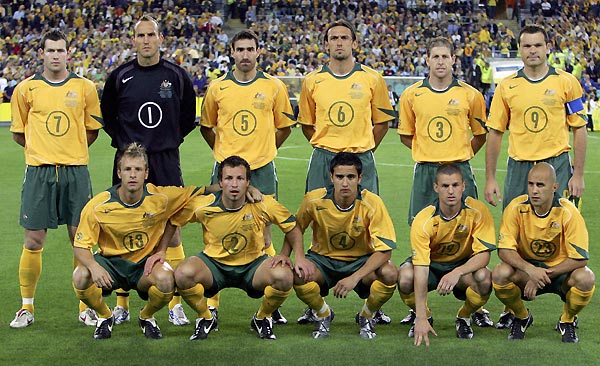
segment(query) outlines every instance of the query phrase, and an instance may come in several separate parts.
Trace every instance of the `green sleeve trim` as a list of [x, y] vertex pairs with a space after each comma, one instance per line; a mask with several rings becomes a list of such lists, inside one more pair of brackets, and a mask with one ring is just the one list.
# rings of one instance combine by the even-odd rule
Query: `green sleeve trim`
[[385, 238], [384, 238], [377, 236], [377, 239], [381, 240], [381, 241], [389, 247], [393, 249], [396, 249], [397, 246], [395, 241]]

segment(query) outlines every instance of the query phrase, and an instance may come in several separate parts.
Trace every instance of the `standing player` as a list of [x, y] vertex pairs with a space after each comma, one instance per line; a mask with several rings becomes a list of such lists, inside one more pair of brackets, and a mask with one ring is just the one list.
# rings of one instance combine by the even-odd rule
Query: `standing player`
[[188, 222], [197, 222], [202, 224], [205, 248], [202, 252], [183, 261], [175, 273], [176, 283], [184, 300], [197, 312], [196, 326], [195, 331], [189, 340], [202, 340], [207, 338], [210, 331], [217, 327], [217, 318], [208, 308], [206, 297], [214, 295], [224, 288], [235, 287], [245, 290], [250, 297], [257, 298], [264, 297], [261, 306], [251, 321], [251, 328], [256, 331], [261, 339], [276, 339], [273, 331], [271, 314], [284, 302], [291, 292], [293, 281], [290, 258], [278, 256], [271, 259], [265, 252], [264, 232], [268, 222], [276, 224], [285, 234], [285, 240], [289, 241], [294, 248], [302, 248], [302, 235], [297, 227], [295, 217], [271, 196], [264, 196], [263, 202], [253, 203], [247, 202], [245, 196], [250, 183], [251, 169], [249, 164], [237, 155], [224, 159], [219, 166], [217, 174], [222, 191], [208, 196], [192, 200], [189, 205], [172, 219], [174, 225], [183, 225]]
[[[132, 41], [137, 53], [136, 59], [123, 64], [109, 75], [102, 97], [101, 106], [105, 124], [105, 131], [112, 137], [112, 146], [116, 148], [113, 176], [113, 185], [120, 181], [117, 175], [117, 160], [118, 152], [132, 142], [139, 142], [147, 148], [150, 168], [148, 182], [162, 186], [184, 186], [180, 164], [179, 148], [185, 136], [195, 128], [195, 95], [191, 80], [185, 70], [172, 63], [162, 59], [160, 55], [160, 47], [164, 38], [159, 31], [159, 24], [151, 16], [143, 16], [134, 26], [134, 35]], [[170, 241], [166, 259], [173, 268], [185, 257], [178, 230]], [[115, 312], [115, 322], [129, 321], [128, 292], [118, 291]], [[169, 321], [176, 325], [190, 324], [181, 306], [179, 296], [175, 296], [174, 300], [169, 304]]]
[[435, 290], [443, 296], [453, 293], [455, 297], [465, 302], [459, 310], [456, 319], [456, 333], [458, 338], [469, 339], [473, 337], [470, 316], [488, 301], [491, 291], [491, 271], [486, 268], [490, 259], [490, 251], [495, 250], [495, 232], [493, 219], [485, 204], [471, 197], [463, 195], [466, 185], [460, 168], [453, 164], [446, 164], [438, 167], [433, 187], [439, 198], [418, 213], [411, 227], [410, 239], [413, 255], [400, 267], [399, 290], [402, 301], [415, 311], [416, 317], [408, 335], [414, 338], [414, 344], [418, 346], [424, 341], [429, 346], [428, 332], [437, 335], [432, 327], [433, 320], [427, 304], [427, 292]]
[[[102, 298], [103, 291], [108, 294], [114, 289], [136, 289], [142, 298], [149, 301], [141, 311], [138, 324], [147, 338], [156, 339], [162, 338], [162, 334], [153, 315], [170, 301], [174, 292], [174, 276], [172, 268], [168, 264], [164, 264], [168, 240], [174, 233], [174, 227], [165, 230], [169, 218], [184, 206], [190, 199], [204, 191], [197, 188], [162, 187], [144, 183], [149, 174], [148, 159], [143, 146], [132, 142], [117, 158], [117, 173], [121, 183], [97, 195], [86, 205], [81, 214], [81, 221], [75, 238], [74, 253], [80, 264], [73, 273], [73, 285], [77, 297], [97, 312], [99, 316], [94, 334], [94, 339], [105, 339], [111, 337], [115, 316], [104, 302]], [[92, 248], [98, 244], [99, 251], [92, 255]]]
[[[314, 148], [309, 162], [305, 192], [332, 185], [329, 167], [332, 159], [339, 151], [357, 153], [363, 165], [362, 187], [373, 193], [379, 194], [378, 177], [373, 153], [379, 145], [387, 132], [389, 123], [395, 121], [397, 116], [389, 100], [385, 81], [379, 73], [372, 69], [355, 61], [352, 53], [358, 46], [356, 31], [352, 24], [344, 19], [329, 24], [324, 33], [324, 48], [330, 58], [329, 63], [308, 74], [303, 81], [299, 102], [299, 114], [298, 121], [302, 126], [303, 133]], [[392, 320], [380, 310], [375, 317], [377, 323], [389, 324]], [[308, 308], [305, 315], [297, 319], [299, 323], [314, 321]]]
[[[520, 54], [524, 63], [523, 69], [503, 79], [495, 89], [488, 120], [489, 136], [486, 152], [486, 175], [485, 200], [495, 206], [497, 200], [502, 199], [504, 209], [515, 197], [527, 193], [527, 176], [530, 170], [537, 162], [544, 161], [552, 165], [555, 169], [559, 185], [558, 192], [560, 196], [578, 201], [584, 190], [584, 179], [583, 175], [587, 142], [586, 117], [582, 100], [583, 92], [579, 82], [571, 74], [549, 66], [547, 60], [547, 53], [551, 46], [546, 31], [538, 25], [529, 25], [521, 29], [519, 37]], [[507, 173], [502, 198], [496, 176], [497, 162], [504, 133], [510, 126]], [[497, 328], [509, 328], [514, 315], [505, 309], [496, 325]], [[573, 130], [573, 144], [575, 156], [573, 167], [570, 159], [569, 128]]]
[[[356, 154], [341, 152], [332, 159], [330, 167], [330, 178], [334, 187], [320, 188], [307, 193], [296, 215], [299, 228], [303, 232], [310, 226], [312, 230], [312, 242], [305, 259], [304, 253], [295, 251], [296, 271], [294, 288], [298, 297], [307, 304], [315, 320], [315, 330], [312, 334], [313, 338], [328, 337], [330, 325], [334, 317], [333, 310], [326, 304], [324, 298], [332, 287], [335, 297], [345, 298], [352, 289], [362, 298], [366, 299], [358, 316], [361, 338], [370, 339], [376, 337], [374, 315], [391, 297], [394, 293], [398, 272], [391, 260], [391, 252], [396, 246], [396, 237], [392, 221], [381, 198], [360, 186], [362, 175], [362, 162]], [[289, 256], [291, 248], [286, 245], [281, 253]]]
[[552, 293], [559, 295], [564, 303], [563, 311], [555, 329], [561, 333], [562, 341], [570, 343], [578, 342], [578, 337], [575, 330], [577, 322], [577, 314], [590, 303], [595, 289], [595, 275], [586, 265], [589, 259], [588, 246], [588, 234], [583, 217], [572, 202], [560, 196], [557, 191], [559, 186], [554, 168], [548, 163], [540, 162], [531, 169], [528, 175], [528, 194], [517, 197], [505, 208], [501, 222], [498, 248], [501, 261], [493, 270], [493, 285], [497, 298], [515, 315], [508, 339], [523, 339], [527, 328], [533, 323], [533, 317], [521, 299], [532, 300], [539, 294]]
[[[24, 147], [26, 166], [25, 177], [22, 190], [20, 223], [25, 229], [25, 240], [19, 266], [19, 277], [22, 300], [22, 306], [9, 326], [13, 328], [22, 328], [34, 323], [34, 295], [42, 269], [42, 252], [48, 228], [55, 228], [59, 225], [66, 224], [71, 244], [77, 227], [81, 210], [93, 194], [88, 169], [88, 147], [96, 140], [102, 121], [97, 91], [92, 82], [67, 70], [67, 59], [69, 55], [68, 40], [64, 33], [56, 30], [45, 33], [40, 42], [39, 55], [43, 62], [43, 71], [28, 78], [17, 85], [11, 100], [12, 121], [10, 130], [16, 143]], [[80, 304], [80, 320], [91, 326], [95, 323], [95, 314]]]
[[[228, 156], [240, 156], [250, 163], [252, 184], [264, 194], [277, 197], [277, 178], [274, 160], [278, 149], [291, 133], [291, 126], [296, 123], [285, 84], [280, 80], [257, 70], [257, 59], [259, 55], [258, 36], [250, 30], [242, 30], [233, 37], [231, 45], [232, 56], [235, 62], [235, 69], [211, 83], [203, 100], [201, 119], [201, 133], [212, 150], [216, 161], [211, 178], [212, 185], [218, 182], [217, 173], [221, 162]], [[268, 226], [265, 233], [265, 243], [268, 255], [275, 256], [275, 251], [271, 244], [270, 228]], [[286, 319], [277, 311], [272, 315], [275, 323], [287, 323]], [[217, 315], [218, 294], [208, 302], [212, 309]]]

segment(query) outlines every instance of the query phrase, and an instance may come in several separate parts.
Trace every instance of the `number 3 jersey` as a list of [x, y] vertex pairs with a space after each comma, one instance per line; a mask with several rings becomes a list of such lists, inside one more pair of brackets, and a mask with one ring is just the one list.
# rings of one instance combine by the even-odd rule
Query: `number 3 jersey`
[[201, 126], [215, 129], [215, 142], [213, 150], [213, 154], [216, 161], [221, 162], [229, 156], [236, 155], [242, 157], [250, 164], [251, 170], [255, 170], [273, 161], [277, 153], [275, 137], [276, 129], [288, 127], [295, 123], [295, 118], [290, 103], [287, 89], [282, 81], [262, 72], [258, 71], [254, 79], [246, 83], [238, 82], [231, 72], [210, 83], [202, 104]]
[[438, 199], [419, 212], [412, 223], [410, 235], [412, 251], [412, 263], [416, 265], [427, 266], [432, 262], [445, 263], [454, 263], [465, 260], [478, 253], [495, 250], [495, 231], [493, 219], [485, 204], [471, 197], [468, 197], [462, 201], [462, 208], [456, 216], [450, 219], [444, 218], [441, 213]]
[[221, 198], [223, 192], [219, 192], [205, 196], [195, 198], [180, 212], [173, 217], [171, 221], [175, 226], [182, 226], [189, 222], [197, 222], [202, 224], [205, 248], [203, 251], [206, 255], [223, 264], [233, 266], [238, 266], [250, 263], [264, 254], [265, 245], [264, 232], [267, 223], [272, 223], [276, 225], [285, 233], [291, 231], [296, 225], [296, 219], [286, 208], [270, 196], [263, 196], [263, 201], [252, 203], [246, 203], [238, 209], [231, 210], [224, 207]]
[[149, 183], [144, 186], [143, 196], [139, 202], [130, 206], [121, 201], [117, 192], [118, 185], [98, 194], [88, 202], [82, 211], [74, 242], [75, 247], [91, 249], [98, 244], [98, 252], [105, 257], [117, 256], [136, 263], [153, 253], [163, 234], [167, 221], [188, 202], [194, 197], [204, 193], [204, 187], [170, 187], [155, 186]]
[[54, 165], [87, 165], [89, 160], [86, 130], [101, 130], [103, 122], [96, 88], [92, 82], [71, 72], [66, 79], [59, 83], [51, 83], [40, 74], [36, 74], [19, 83], [15, 89], [11, 101], [11, 107], [12, 119], [10, 131], [14, 133], [25, 133], [25, 151], [26, 165], [39, 166], [47, 164]]
[[505, 249], [516, 250], [523, 259], [545, 262], [549, 267], [554, 266], [569, 258], [577, 260], [589, 260], [588, 232], [583, 217], [572, 202], [564, 198], [555, 195], [551, 209], [546, 215], [542, 216], [537, 215], [532, 207], [527, 195], [521, 195], [513, 200], [504, 211], [501, 224], [498, 245], [498, 249]]
[[296, 215], [299, 227], [303, 233], [310, 225], [312, 229], [312, 237], [310, 250], [318, 254], [342, 261], [353, 261], [363, 256], [372, 254], [377, 251], [388, 251], [396, 248], [396, 236], [392, 221], [386, 208], [381, 198], [375, 194], [360, 187], [353, 206], [346, 210], [340, 209], [334, 201], [333, 193], [333, 187], [316, 189], [307, 193]]

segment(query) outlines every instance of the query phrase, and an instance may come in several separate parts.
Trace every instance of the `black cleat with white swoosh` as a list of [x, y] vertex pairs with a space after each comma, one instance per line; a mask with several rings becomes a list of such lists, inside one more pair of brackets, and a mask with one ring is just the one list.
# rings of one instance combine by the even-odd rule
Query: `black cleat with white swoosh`
[[574, 322], [561, 322], [559, 320], [555, 328], [562, 336], [562, 342], [567, 343], [578, 343], [579, 341], [578, 337], [575, 330], [576, 326]]
[[511, 330], [509, 336], [508, 334], [508, 339], [524, 339], [525, 335], [525, 331], [533, 324], [533, 317], [530, 311], [528, 309], [528, 314], [527, 318], [522, 319], [515, 317], [511, 326]]
[[252, 319], [250, 324], [252, 330], [256, 331], [261, 339], [266, 339], [275, 340], [276, 338], [273, 332], [273, 323], [272, 318], [267, 317], [263, 319], [257, 319], [255, 314]]
[[217, 326], [217, 317], [213, 316], [212, 315], [211, 319], [199, 318], [196, 319], [196, 325], [194, 333], [189, 339], [193, 341], [194, 340], [202, 340], [207, 339], [208, 335], [211, 332], [209, 331], [218, 329]]

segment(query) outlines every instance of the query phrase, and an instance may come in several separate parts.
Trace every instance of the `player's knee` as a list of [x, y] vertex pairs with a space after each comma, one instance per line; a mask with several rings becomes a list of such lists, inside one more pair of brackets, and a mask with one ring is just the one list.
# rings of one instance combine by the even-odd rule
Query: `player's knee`
[[279, 266], [271, 269], [271, 276], [272, 282], [271, 286], [281, 291], [287, 291], [291, 289], [293, 285], [294, 281], [294, 277], [292, 271], [287, 267]]
[[492, 282], [492, 274], [490, 270], [485, 267], [478, 270], [473, 273], [473, 278], [475, 282], [477, 288], [477, 292], [483, 295], [489, 294], [491, 292]]
[[174, 290], [175, 284], [174, 275], [173, 271], [165, 267], [159, 269], [155, 269], [152, 274], [154, 278], [154, 284], [160, 291], [165, 292], [169, 292]]
[[385, 285], [390, 286], [395, 285], [398, 280], [398, 276], [399, 272], [396, 268], [391, 262], [388, 262], [382, 266], [379, 271], [378, 276], [379, 281], [383, 282]]
[[573, 271], [571, 275], [571, 278], [576, 288], [582, 291], [589, 291], [593, 288], [595, 281], [595, 274], [587, 267], [580, 268]]
[[398, 282], [398, 289], [401, 293], [408, 294], [412, 293], [414, 290], [414, 276], [413, 269], [412, 265], [406, 263], [399, 268]]
[[91, 275], [88, 269], [84, 266], [78, 265], [74, 270], [72, 275], [73, 285], [76, 289], [81, 290], [87, 289], [92, 283]]
[[497, 284], [501, 285], [505, 285], [510, 282], [510, 278], [514, 272], [514, 270], [511, 266], [507, 264], [502, 262], [495, 266], [492, 272], [492, 281]]
[[193, 287], [195, 284], [194, 278], [197, 272], [195, 267], [189, 261], [184, 261], [177, 267], [174, 273], [174, 278], [176, 286], [180, 289], [187, 289]]

